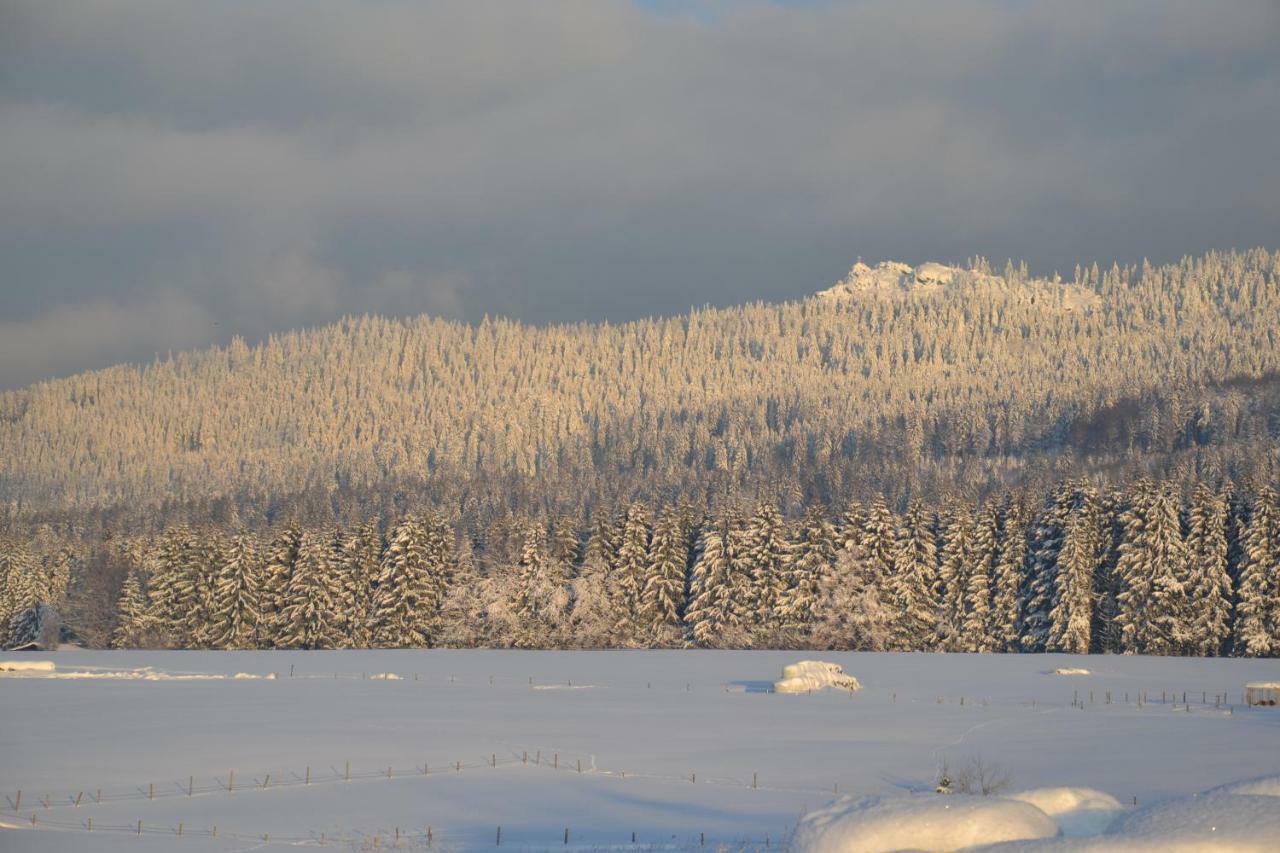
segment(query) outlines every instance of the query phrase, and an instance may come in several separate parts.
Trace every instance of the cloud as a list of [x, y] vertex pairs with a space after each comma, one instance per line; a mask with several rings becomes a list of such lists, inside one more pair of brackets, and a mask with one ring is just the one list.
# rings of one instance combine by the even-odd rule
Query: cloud
[[[180, 321], [129, 330], [140, 353], [325, 322], [347, 313], [511, 314], [535, 322], [643, 316], [680, 311], [694, 304], [797, 297], [831, 283], [855, 257], [959, 260], [972, 255], [1023, 258], [1042, 273], [1090, 261], [1165, 260], [1211, 248], [1265, 244], [1280, 233], [1280, 163], [1270, 152], [1280, 131], [1280, 59], [1270, 45], [1280, 14], [1273, 0], [1026, 3], [1004, 0], [863, 0], [811, 3], [628, 3], [615, 0], [549, 0], [541, 3], [278, 0], [270, 4], [135, 0], [114, 3], [15, 1], [0, 12], [0, 318], [33, 347], [59, 348], [49, 316], [103, 316], [120, 329], [120, 318], [100, 306], [184, 305], [218, 327]], [[103, 344], [0, 362], [0, 387], [133, 356]]]

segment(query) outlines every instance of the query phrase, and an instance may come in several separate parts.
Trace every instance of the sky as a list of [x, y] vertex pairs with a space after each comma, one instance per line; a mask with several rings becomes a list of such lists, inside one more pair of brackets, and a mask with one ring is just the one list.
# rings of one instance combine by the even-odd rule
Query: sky
[[1280, 5], [1273, 0], [1071, 0], [881, 0], [790, 2], [663, 0], [438, 0], [1, 0], [0, 5], [0, 389], [173, 351], [331, 322], [347, 314], [431, 314], [475, 322], [488, 313], [537, 323], [665, 316], [697, 306], [798, 298], [836, 282], [855, 260], [1024, 260], [1036, 274], [1069, 273], [1077, 263], [1165, 262], [1213, 249], [1280, 247]]

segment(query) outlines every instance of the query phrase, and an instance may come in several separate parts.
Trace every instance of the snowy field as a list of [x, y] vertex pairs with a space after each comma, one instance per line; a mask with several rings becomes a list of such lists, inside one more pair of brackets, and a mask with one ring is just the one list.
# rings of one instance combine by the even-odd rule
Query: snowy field
[[[786, 845], [802, 815], [828, 806], [839, 795], [880, 796], [880, 811], [951, 799], [932, 793], [939, 767], [962, 768], [977, 758], [1010, 774], [1010, 790], [1087, 785], [1125, 804], [1130, 822], [1157, 822], [1170, 800], [1244, 779], [1280, 774], [1280, 709], [1245, 709], [1241, 704], [1245, 682], [1280, 679], [1280, 662], [1237, 659], [823, 653], [862, 685], [857, 692], [839, 689], [791, 695], [769, 692], [785, 665], [811, 655], [771, 652], [510, 652], [486, 651], [283, 652], [65, 652], [5, 658], [54, 661], [55, 671], [0, 672], [0, 851], [269, 850], [311, 845], [345, 849], [567, 849], [602, 849], [762, 849]], [[1280, 798], [1240, 798], [1269, 807], [1280, 816]]]

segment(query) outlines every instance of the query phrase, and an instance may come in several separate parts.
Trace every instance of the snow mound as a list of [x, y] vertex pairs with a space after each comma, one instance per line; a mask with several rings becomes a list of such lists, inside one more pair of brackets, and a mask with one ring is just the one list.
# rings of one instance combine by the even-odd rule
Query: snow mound
[[55, 668], [55, 664], [50, 661], [32, 660], [30, 661], [0, 661], [0, 672], [52, 672]]
[[1061, 667], [1054, 670], [1053, 675], [1074, 676], [1091, 675], [1090, 670], [1085, 668]]
[[876, 797], [857, 799], [846, 797], [807, 815], [798, 822], [791, 849], [797, 853], [886, 853], [903, 850], [954, 851], [981, 845], [1023, 840], [1054, 838], [1058, 833], [1058, 825], [1040, 809], [1028, 803], [1003, 798], [952, 795], [944, 797], [904, 798], [887, 800]]
[[1064, 836], [1087, 836], [1099, 834], [1115, 821], [1118, 815], [1125, 811], [1125, 807], [1111, 795], [1094, 789], [1078, 787], [1054, 787], [1028, 790], [1010, 795], [1009, 799], [1017, 800], [1035, 806], [1055, 820]]
[[830, 687], [855, 691], [862, 688], [857, 679], [844, 673], [840, 665], [827, 662], [806, 660], [783, 667], [782, 679], [774, 683], [774, 691], [778, 693], [805, 693]]
[[1216, 790], [1227, 793], [1243, 795], [1273, 797], [1280, 797], [1280, 776], [1271, 776], [1232, 784]]
[[369, 676], [369, 680], [402, 680], [401, 676], [395, 673], [376, 673]]
[[276, 676], [275, 673], [270, 673], [263, 675], [241, 672], [236, 672], [232, 678], [234, 680], [274, 680]]
[[1104, 838], [1118, 842], [1116, 849], [1134, 849], [1138, 841], [1151, 849], [1172, 850], [1221, 851], [1225, 853], [1249, 853], [1276, 850], [1280, 837], [1280, 811], [1273, 796], [1255, 796], [1219, 790], [1156, 804], [1133, 813], [1117, 823]]

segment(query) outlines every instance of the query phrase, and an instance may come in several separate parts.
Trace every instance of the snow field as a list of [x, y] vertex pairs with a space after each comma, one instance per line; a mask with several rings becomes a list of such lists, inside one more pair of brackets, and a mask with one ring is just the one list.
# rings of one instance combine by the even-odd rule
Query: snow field
[[[942, 759], [957, 767], [974, 755], [1010, 771], [1015, 789], [1048, 786], [1098, 787], [1129, 807], [1136, 797], [1142, 808], [1211, 787], [1274, 772], [1275, 710], [1213, 707], [1213, 697], [1277, 673], [1275, 661], [1173, 659], [831, 654], [826, 657], [861, 679], [864, 689], [785, 697], [768, 694], [769, 677], [797, 659], [793, 652], [387, 652], [61, 652], [51, 657], [61, 669], [223, 675], [221, 680], [58, 680], [9, 674], [0, 678], [0, 820], [21, 825], [35, 811], [38, 827], [0, 833], [0, 850], [53, 850], [150, 849], [228, 850], [305, 843], [384, 844], [399, 827], [404, 845], [422, 845], [429, 826], [436, 846], [492, 847], [500, 824], [503, 848], [562, 849], [565, 828], [575, 849], [632, 849], [658, 844], [681, 850], [723, 844], [756, 845], [786, 837], [803, 813], [824, 807], [842, 793], [927, 803], [943, 799], [929, 792]], [[1066, 682], [1045, 675], [1056, 666], [1086, 662], [1095, 674]], [[1160, 691], [1188, 695], [1192, 710], [1156, 702]], [[102, 832], [100, 828], [134, 826], [143, 819], [144, 835]], [[277, 680], [234, 680], [234, 673], [281, 673]], [[1149, 704], [1121, 703], [1144, 689]], [[368, 678], [366, 673], [399, 674], [400, 680]], [[217, 825], [219, 838], [198, 834]], [[21, 810], [10, 802], [23, 789]], [[235, 769], [234, 791], [223, 789]]]

